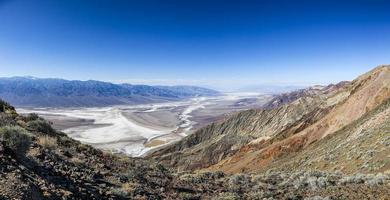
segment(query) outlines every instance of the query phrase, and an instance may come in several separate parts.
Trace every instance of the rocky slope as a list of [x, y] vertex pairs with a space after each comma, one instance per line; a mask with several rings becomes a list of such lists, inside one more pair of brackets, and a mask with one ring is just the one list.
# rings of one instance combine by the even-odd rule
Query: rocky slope
[[119, 155], [114, 155], [97, 150], [87, 145], [82, 144], [53, 129], [49, 123], [33, 114], [25, 116], [18, 115], [12, 106], [0, 100], [0, 200], [17, 199], [27, 200], [54, 199], [254, 199], [334, 199], [338, 198], [351, 199], [385, 199], [390, 193], [390, 173], [348, 176], [339, 172], [330, 173], [318, 171], [304, 171], [292, 173], [280, 172], [274, 172], [259, 174], [243, 174], [227, 175], [222, 172], [199, 172], [177, 173], [159, 164], [143, 159], [134, 159]]
[[[231, 172], [238, 171], [257, 171], [261, 169], [268, 170], [270, 165], [283, 156], [289, 156], [295, 153], [300, 154], [306, 149], [314, 146], [318, 148], [324, 144], [324, 140], [327, 136], [332, 137], [337, 133], [365, 115], [371, 112], [380, 105], [386, 102], [390, 96], [390, 66], [381, 66], [359, 77], [349, 84], [345, 85], [340, 91], [325, 99], [326, 104], [335, 105], [327, 114], [306, 128], [284, 139], [277, 140], [268, 145], [265, 145], [253, 142], [246, 145], [235, 155], [222, 161], [218, 164], [218, 168], [221, 167], [227, 171]], [[381, 124], [386, 123], [382, 121], [377, 121], [376, 118], [371, 120], [375, 121], [371, 125], [367, 125], [366, 129], [375, 130], [375, 123]], [[377, 139], [387, 140], [385, 137], [390, 130], [383, 125], [381, 131], [386, 133]], [[346, 144], [340, 141], [336, 145], [344, 148]], [[335, 163], [330, 166], [337, 169], [342, 167]], [[387, 112], [379, 114], [385, 118], [389, 116]], [[377, 141], [371, 140], [369, 141], [374, 143], [370, 146], [374, 148]], [[382, 161], [389, 161], [388, 157], [384, 157]], [[347, 134], [347, 131], [343, 130], [341, 134]], [[343, 158], [339, 162], [346, 162]], [[355, 145], [361, 144], [356, 141]], [[387, 170], [386, 167], [380, 170]], [[359, 158], [364, 161], [365, 158]]]
[[314, 88], [276, 97], [269, 108], [240, 112], [202, 129], [179, 142], [152, 154], [150, 158], [136, 159], [101, 151], [72, 139], [64, 134], [53, 129], [49, 123], [35, 114], [25, 116], [19, 115], [11, 105], [0, 100], [0, 199], [172, 199], [349, 199], [389, 199], [390, 193], [390, 103], [389, 95], [390, 66], [381, 66], [349, 83]]
[[379, 199], [386, 200], [390, 195], [390, 119], [389, 66], [381, 66], [349, 83], [344, 83], [327, 87], [316, 87], [295, 93], [290, 96], [282, 95], [274, 99], [272, 105], [265, 109], [251, 110], [238, 113], [202, 129], [181, 141], [151, 155], [149, 159], [136, 159], [97, 150], [90, 146], [80, 143], [53, 129], [49, 123], [35, 114], [25, 116], [19, 115], [11, 105], [0, 100], [0, 199], [169, 199], [304, 199], [308, 200], [331, 199]]
[[[350, 82], [343, 82], [339, 84], [325, 87], [314, 87], [285, 95], [281, 95], [268, 104], [268, 109], [251, 110], [238, 113], [225, 120], [213, 124], [202, 129], [182, 140], [149, 156], [162, 163], [175, 168], [180, 171], [209, 168], [211, 170], [222, 170], [229, 173], [246, 172], [255, 172], [268, 170], [274, 167], [283, 166], [280, 160], [283, 158], [287, 161], [300, 163], [291, 159], [291, 156], [300, 155], [308, 148], [320, 148], [331, 137], [357, 120], [373, 111], [380, 105], [386, 102], [390, 95], [390, 66], [380, 66]], [[344, 169], [336, 163], [329, 163], [327, 168]], [[390, 132], [387, 126], [380, 126], [385, 133]], [[372, 130], [376, 128], [372, 125], [367, 125], [366, 129]], [[389, 162], [389, 158], [385, 156], [380, 162]], [[386, 164], [384, 167], [377, 171], [383, 171], [389, 168]], [[389, 113], [382, 113], [379, 115], [387, 117]], [[386, 140], [385, 134], [378, 139]], [[346, 148], [344, 143], [336, 143], [339, 145]], [[354, 173], [360, 170], [346, 170]], [[385, 147], [384, 152], [387, 152], [389, 147]], [[345, 130], [341, 133], [347, 134]], [[316, 157], [316, 153], [311, 156]], [[300, 166], [296, 163], [295, 167]]]
[[224, 120], [219, 121], [199, 130], [195, 133], [174, 144], [154, 153], [148, 157], [154, 158], [164, 164], [178, 168], [180, 170], [188, 170], [204, 168], [217, 163], [223, 159], [232, 155], [245, 145], [251, 143], [262, 143], [266, 144], [290, 136], [312, 124], [328, 113], [334, 105], [323, 100], [339, 92], [345, 82], [335, 85], [330, 85], [326, 87], [313, 87], [279, 95], [274, 98], [261, 109], [254, 109], [237, 113]]

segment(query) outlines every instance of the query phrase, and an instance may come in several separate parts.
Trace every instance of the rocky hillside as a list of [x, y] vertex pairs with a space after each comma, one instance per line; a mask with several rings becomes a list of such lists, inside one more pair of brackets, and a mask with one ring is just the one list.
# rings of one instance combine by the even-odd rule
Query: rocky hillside
[[34, 114], [23, 116], [18, 114], [10, 104], [0, 100], [0, 200], [17, 199], [35, 200], [46, 199], [247, 199], [251, 200], [264, 199], [326, 200], [333, 199], [379, 199], [386, 200], [390, 195], [390, 119], [389, 66], [381, 66], [351, 82], [327, 87], [315, 87], [286, 98], [286, 94], [276, 97], [273, 102], [282, 102], [278, 107], [275, 103], [267, 109], [251, 110], [238, 113], [225, 120], [213, 124], [189, 136], [182, 141], [154, 153], [148, 158], [130, 158], [123, 155], [115, 155], [98, 150], [74, 140], [52, 128], [50, 123]]
[[148, 157], [154, 158], [163, 163], [177, 168], [180, 170], [188, 170], [204, 168], [217, 163], [223, 159], [232, 155], [245, 145], [251, 142], [260, 142], [269, 143], [275, 140], [282, 139], [294, 134], [312, 124], [328, 113], [335, 104], [329, 104], [323, 100], [337, 93], [346, 82], [335, 85], [330, 85], [326, 87], [313, 87], [279, 95], [274, 98], [261, 109], [253, 109], [237, 113], [225, 120], [219, 121], [199, 130], [194, 134], [187, 137], [175, 144], [154, 153]]
[[[304, 162], [307, 169], [341, 170], [347, 172], [382, 172], [390, 169], [388, 163], [390, 159], [386, 154], [389, 150], [387, 135], [390, 131], [386, 123], [389, 116], [386, 106], [390, 95], [390, 66], [380, 66], [350, 82], [343, 82], [339, 84], [325, 87], [315, 87], [279, 96], [268, 104], [268, 108], [241, 112], [223, 121], [214, 123], [202, 129], [178, 142], [150, 155], [150, 157], [164, 164], [175, 168], [180, 171], [208, 168], [210, 170], [222, 170], [229, 173], [266, 171], [274, 168], [279, 169], [298, 169]], [[371, 122], [361, 125], [363, 130], [369, 131], [372, 135], [361, 133], [351, 134], [361, 131], [358, 126], [359, 120], [367, 120]], [[363, 170], [359, 167], [371, 165], [377, 161], [382, 163], [375, 167], [368, 167]], [[354, 149], [355, 153], [349, 152], [348, 156], [340, 152]], [[372, 160], [365, 157], [366, 151], [371, 152]], [[380, 112], [376, 110], [380, 105], [384, 106]], [[376, 139], [362, 140], [367, 137], [376, 137]], [[345, 141], [334, 139], [337, 137], [344, 138]], [[357, 138], [348, 135], [362, 135]], [[347, 167], [359, 163], [356, 167]], [[316, 155], [310, 152], [319, 152]], [[283, 168], [288, 165], [292, 168]], [[333, 156], [330, 152], [335, 151]], [[338, 141], [331, 143], [327, 141]]]
[[72, 81], [60, 79], [42, 79], [31, 77], [13, 77], [11, 78], [0, 78], [0, 97], [16, 106], [51, 107], [70, 107], [85, 106], [89, 107], [96, 106], [103, 106], [123, 104], [132, 104], [158, 102], [170, 100], [180, 100], [178, 99], [200, 96], [211, 96], [220, 94], [216, 91], [200, 87], [188, 86], [153, 86], [143, 85], [115, 84], [107, 82], [95, 81], [91, 80], [87, 81]]
[[259, 199], [267, 198], [276, 199], [329, 199], [333, 198], [358, 199], [383, 199], [390, 194], [390, 174], [376, 174], [348, 176], [340, 172], [329, 173], [318, 171], [302, 171], [293, 173], [279, 172], [272, 172], [260, 174], [242, 174], [228, 175], [220, 171], [212, 172], [197, 172], [177, 173], [159, 164], [143, 159], [135, 159], [120, 155], [109, 154], [80, 143], [53, 129], [49, 123], [35, 114], [24, 116], [18, 115], [13, 107], [0, 99], [0, 200], [12, 199], [33, 200], [48, 199], [52, 200], [61, 199], [173, 199]]

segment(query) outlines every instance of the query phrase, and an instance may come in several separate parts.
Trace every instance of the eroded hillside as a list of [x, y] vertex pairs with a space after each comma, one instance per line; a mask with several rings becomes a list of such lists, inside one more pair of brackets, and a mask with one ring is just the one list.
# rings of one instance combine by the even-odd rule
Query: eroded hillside
[[274, 172], [259, 174], [243, 174], [227, 175], [222, 172], [199, 172], [177, 173], [158, 164], [142, 159], [134, 159], [119, 155], [114, 155], [100, 151], [76, 141], [53, 129], [48, 122], [34, 114], [23, 116], [18, 115], [12, 106], [0, 100], [0, 200], [17, 199], [27, 200], [54, 199], [254, 199], [270, 198], [275, 199], [318, 199], [323, 197], [330, 198], [363, 199], [385, 199], [390, 193], [390, 174], [376, 174], [347, 176], [339, 172], [304, 171], [292, 173]]
[[[340, 131], [368, 114], [387, 101], [390, 96], [390, 66], [380, 66], [350, 82], [344, 82], [326, 87], [315, 87], [304, 90], [283, 95], [271, 101], [267, 109], [252, 110], [241, 112], [221, 122], [215, 123], [198, 131], [179, 142], [163, 149], [150, 156], [166, 165], [174, 167], [181, 171], [207, 168], [211, 170], [222, 170], [229, 173], [266, 171], [275, 166], [282, 166], [280, 160], [284, 158], [292, 163], [290, 156], [299, 155], [310, 147], [319, 147], [328, 140], [333, 134], [341, 132], [346, 135], [346, 131]], [[383, 140], [387, 140], [386, 135], [389, 131], [388, 126], [380, 126], [384, 134], [378, 137]], [[343, 168], [334, 163], [327, 163], [328, 167], [342, 170]], [[365, 129], [374, 130], [375, 128], [372, 124], [368, 124]], [[389, 115], [385, 112], [379, 115], [385, 118]], [[345, 147], [345, 143], [337, 143], [336, 145]], [[384, 156], [383, 162], [388, 162], [389, 158]], [[360, 170], [344, 170], [348, 172], [356, 172]], [[389, 169], [385, 167], [382, 171]], [[319, 156], [313, 153], [314, 157]], [[367, 170], [371, 172], [376, 170]]]

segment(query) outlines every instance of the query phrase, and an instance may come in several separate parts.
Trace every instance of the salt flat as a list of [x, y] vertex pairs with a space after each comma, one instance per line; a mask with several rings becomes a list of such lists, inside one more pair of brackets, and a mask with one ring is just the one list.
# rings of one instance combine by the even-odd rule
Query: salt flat
[[180, 139], [191, 133], [196, 129], [223, 117], [227, 113], [261, 106], [272, 97], [268, 95], [262, 95], [254, 93], [232, 93], [221, 96], [211, 97], [199, 97], [186, 100], [152, 104], [128, 105], [92, 108], [19, 108], [18, 112], [23, 114], [28, 113], [36, 113], [40, 115], [53, 123], [54, 127], [58, 128], [71, 137], [82, 142], [108, 151], [125, 153], [135, 157], [144, 155], [149, 151]]

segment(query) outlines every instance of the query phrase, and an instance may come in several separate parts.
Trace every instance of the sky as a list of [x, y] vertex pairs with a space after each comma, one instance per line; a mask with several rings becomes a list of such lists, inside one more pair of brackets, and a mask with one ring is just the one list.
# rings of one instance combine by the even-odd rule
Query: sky
[[344, 80], [350, 80], [378, 65], [390, 63], [390, 2], [383, 0], [293, 1], [229, 0], [133, 0], [0, 0], [0, 76], [28, 76], [86, 80], [93, 79], [121, 83], [173, 85], [177, 84], [209, 86], [218, 89], [238, 88], [256, 85], [304, 85], [333, 83]]

